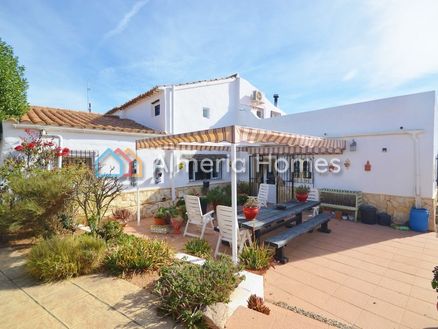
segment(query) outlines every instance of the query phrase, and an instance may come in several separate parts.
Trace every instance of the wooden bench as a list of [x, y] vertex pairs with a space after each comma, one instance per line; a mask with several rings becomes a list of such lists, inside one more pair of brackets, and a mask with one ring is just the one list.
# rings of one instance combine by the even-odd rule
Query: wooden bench
[[288, 263], [288, 258], [284, 256], [283, 246], [284, 248], [289, 241], [299, 236], [312, 231], [319, 226], [321, 227], [317, 231], [324, 233], [330, 233], [330, 229], [328, 229], [328, 223], [332, 215], [326, 213], [322, 213], [315, 216], [304, 222], [286, 230], [275, 236], [267, 238], [264, 242], [275, 247], [276, 248], [275, 259], [282, 264]]
[[319, 190], [319, 195], [321, 203], [320, 206], [321, 208], [338, 210], [343, 210], [350, 211], [354, 212], [354, 218], [356, 222], [358, 217], [359, 208], [362, 203], [362, 192], [358, 191], [341, 190], [337, 189], [330, 189], [324, 188]]

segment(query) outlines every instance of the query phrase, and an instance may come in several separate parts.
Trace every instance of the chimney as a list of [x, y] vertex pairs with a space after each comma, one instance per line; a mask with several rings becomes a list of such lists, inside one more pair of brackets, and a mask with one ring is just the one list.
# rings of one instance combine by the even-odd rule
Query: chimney
[[274, 100], [274, 106], [277, 107], [278, 103], [279, 95], [278, 94], [274, 94], [273, 96]]

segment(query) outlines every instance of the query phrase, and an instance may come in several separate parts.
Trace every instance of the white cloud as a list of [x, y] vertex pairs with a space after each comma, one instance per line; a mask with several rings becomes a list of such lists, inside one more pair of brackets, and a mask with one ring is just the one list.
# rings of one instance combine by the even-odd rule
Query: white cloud
[[103, 40], [106, 40], [114, 36], [119, 34], [124, 31], [127, 26], [132, 18], [137, 15], [142, 8], [150, 1], [148, 0], [142, 0], [144, 1], [139, 1], [135, 3], [129, 11], [123, 17], [118, 23], [116, 27], [109, 31], [105, 34]]
[[348, 71], [342, 78], [343, 81], [347, 81], [351, 80], [356, 77], [357, 73], [358, 73], [357, 69], [352, 69]]
[[373, 29], [375, 41], [368, 44], [369, 57], [370, 78], [371, 85], [393, 87], [430, 74], [438, 73], [438, 44], [436, 40], [436, 33], [438, 29], [438, 21], [435, 16], [438, 11], [438, 1], [431, 0], [413, 1], [388, 1], [375, 3], [372, 8], [376, 14]]

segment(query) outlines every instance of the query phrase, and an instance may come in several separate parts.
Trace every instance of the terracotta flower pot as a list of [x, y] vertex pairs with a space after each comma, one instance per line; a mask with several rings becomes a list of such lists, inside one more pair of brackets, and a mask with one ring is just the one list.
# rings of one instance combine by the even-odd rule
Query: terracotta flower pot
[[167, 223], [166, 219], [164, 218], [160, 218], [154, 217], [154, 221], [155, 225], [166, 225]]
[[300, 202], [306, 202], [308, 197], [308, 193], [296, 193], [296, 199]]
[[244, 207], [243, 209], [244, 215], [247, 220], [251, 220], [255, 219], [257, 215], [259, 212], [259, 208], [254, 208]]
[[172, 218], [171, 223], [173, 229], [173, 233], [175, 234], [179, 234], [181, 233], [180, 230], [183, 224], [183, 221], [180, 219], [173, 219]]

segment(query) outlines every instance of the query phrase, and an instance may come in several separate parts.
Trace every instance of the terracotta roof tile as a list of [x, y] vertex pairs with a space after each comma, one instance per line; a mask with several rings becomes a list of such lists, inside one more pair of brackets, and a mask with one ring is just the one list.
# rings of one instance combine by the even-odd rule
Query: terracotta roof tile
[[51, 126], [57, 126], [73, 128], [94, 129], [98, 130], [113, 131], [131, 133], [160, 134], [164, 133], [144, 126], [130, 119], [122, 119], [114, 115], [92, 113], [55, 108], [35, 106], [30, 106], [29, 111], [18, 120], [19, 123], [26, 124], [44, 125]]
[[[119, 106], [115, 107], [107, 112], [106, 114], [112, 114], [129, 106], [135, 103], [140, 100], [151, 96], [159, 92], [160, 87], [167, 87], [172, 85], [158, 85], [139, 95]], [[237, 73], [224, 77], [195, 81], [177, 84], [175, 84], [175, 86], [179, 86], [195, 84], [205, 82], [210, 82], [229, 79], [238, 77]]]

